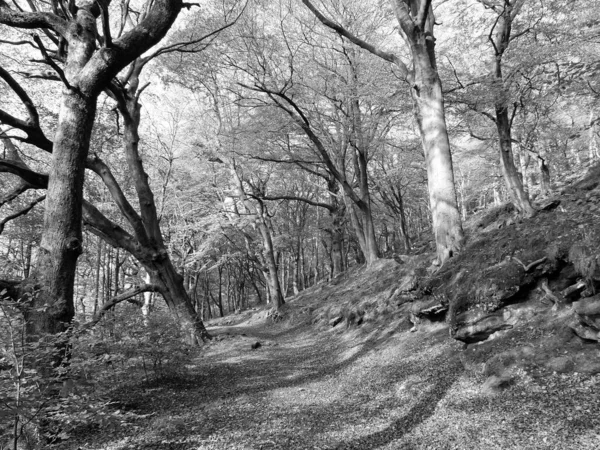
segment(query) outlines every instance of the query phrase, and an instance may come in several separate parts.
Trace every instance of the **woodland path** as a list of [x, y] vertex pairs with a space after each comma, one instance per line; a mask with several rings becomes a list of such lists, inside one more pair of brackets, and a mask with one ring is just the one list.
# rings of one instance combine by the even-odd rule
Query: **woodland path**
[[[472, 371], [465, 371], [460, 359], [460, 347], [448, 337], [447, 329], [441, 326], [413, 333], [401, 332], [398, 324], [377, 330], [341, 330], [342, 326], [318, 332], [307, 326], [291, 328], [270, 324], [211, 328], [217, 340], [206, 347], [190, 369], [190, 379], [136, 392], [135, 413], [153, 415], [129, 428], [127, 437], [80, 448], [101, 449], [470, 449], [524, 449], [537, 448], [586, 449], [599, 448], [598, 418], [589, 422], [587, 405], [577, 417], [556, 408], [570, 402], [574, 412], [576, 405], [588, 400], [594, 383], [583, 390], [581, 381], [575, 384], [559, 377], [555, 379], [555, 390], [535, 385], [511, 388], [499, 396], [482, 393], [482, 378]], [[261, 342], [261, 348], [250, 349], [254, 342]]]

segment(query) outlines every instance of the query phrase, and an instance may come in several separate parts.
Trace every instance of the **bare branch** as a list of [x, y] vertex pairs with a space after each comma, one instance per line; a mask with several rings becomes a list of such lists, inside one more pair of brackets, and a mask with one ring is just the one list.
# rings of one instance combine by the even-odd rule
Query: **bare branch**
[[400, 60], [396, 54], [384, 51], [350, 33], [350, 32], [340, 25], [332, 21], [326, 17], [308, 0], [302, 0], [303, 4], [314, 14], [321, 23], [347, 39], [354, 44], [375, 55], [383, 59], [396, 65], [400, 70], [403, 78], [407, 78], [409, 71], [405, 64]]
[[159, 287], [152, 284], [142, 284], [144, 285], [137, 286], [118, 295], [109, 300], [96, 314], [90, 321], [82, 325], [78, 330], [80, 332], [86, 331], [94, 327], [106, 314], [110, 310], [120, 303], [128, 300], [135, 296], [145, 292], [159, 292]]
[[27, 167], [25, 167], [17, 162], [15, 162], [4, 160], [0, 160], [0, 172], [11, 173], [20, 177], [25, 181], [37, 189], [46, 189], [48, 184], [48, 174], [43, 174], [33, 171]]
[[528, 272], [539, 265], [546, 261], [548, 259], [545, 257], [532, 262], [530, 264], [526, 265], [519, 259], [518, 258], [513, 256], [512, 259], [519, 263], [523, 268], [525, 272]]
[[5, 0], [0, 0], [0, 24], [23, 29], [51, 29], [62, 35], [66, 34], [67, 23], [64, 19], [54, 14], [42, 12], [27, 12], [14, 10], [9, 7]]
[[416, 23], [420, 30], [424, 30], [428, 15], [431, 5], [431, 0], [426, 0], [421, 2], [420, 8], [416, 21]]
[[[198, 44], [208, 39], [217, 35], [223, 31], [235, 25], [244, 12], [248, 4], [247, 1], [240, 13], [232, 22], [227, 23], [221, 27], [199, 38], [175, 43], [159, 49], [147, 58], [148, 61], [160, 55], [173, 52], [196, 52], [196, 49], [191, 49], [185, 50], [185, 48]], [[187, 8], [187, 5], [198, 5], [196, 4], [188, 4], [184, 3], [183, 6]], [[200, 50], [203, 50], [207, 47], [204, 47]]]
[[34, 34], [33, 37], [34, 40], [38, 46], [47, 64], [51, 66], [68, 89], [72, 90], [73, 88], [68, 81], [63, 71], [56, 63], [48, 54], [39, 36]]
[[27, 111], [29, 117], [30, 125], [32, 126], [39, 127], [39, 115], [37, 110], [33, 102], [27, 93], [13, 77], [4, 68], [0, 67], [0, 76], [9, 86], [15, 93], [19, 98], [25, 107]]
[[141, 246], [135, 238], [121, 227], [115, 223], [111, 221], [105, 216], [92, 204], [85, 200], [83, 201], [83, 223], [91, 232], [113, 246], [122, 248], [132, 254], [136, 259], [148, 261], [152, 259], [152, 255], [150, 251]]
[[26, 191], [33, 188], [31, 185], [25, 182], [21, 182], [18, 186], [8, 193], [0, 197], [0, 207], [10, 202]]
[[27, 214], [29, 212], [39, 203], [47, 197], [44, 195], [37, 198], [24, 208], [21, 210], [8, 216], [0, 221], [0, 233], [1, 235], [6, 224], [10, 221]]
[[314, 201], [306, 198], [295, 196], [283, 195], [281, 196], [260, 196], [261, 199], [269, 201], [286, 200], [300, 201], [316, 207], [320, 207], [325, 208], [333, 212], [335, 208], [332, 205], [320, 202]]
[[112, 39], [110, 29], [109, 11], [107, 2], [100, 0], [96, 0], [96, 2], [99, 6], [101, 14], [101, 18], [102, 26], [104, 37], [104, 47], [108, 48], [112, 47]]
[[138, 240], [143, 243], [148, 243], [149, 241], [144, 225], [141, 218], [125, 196], [121, 188], [107, 165], [95, 154], [94, 157], [87, 159], [86, 167], [94, 172], [101, 178], [108, 189], [111, 196], [121, 212], [131, 225]]

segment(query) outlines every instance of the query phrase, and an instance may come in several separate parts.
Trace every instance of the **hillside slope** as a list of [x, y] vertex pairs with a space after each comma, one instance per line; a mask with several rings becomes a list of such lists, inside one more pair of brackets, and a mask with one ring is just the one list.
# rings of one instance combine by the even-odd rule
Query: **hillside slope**
[[432, 266], [433, 252], [381, 261], [368, 268], [355, 268], [329, 283], [322, 283], [289, 300], [276, 316], [267, 309], [256, 309], [208, 323], [215, 339], [203, 348], [184, 378], [151, 387], [134, 383], [114, 393], [113, 398], [145, 418], [113, 432], [80, 437], [73, 448], [102, 449], [600, 449], [600, 396], [599, 297], [595, 292], [600, 287], [598, 215], [600, 211], [600, 193], [595, 182], [587, 179], [546, 204], [547, 210], [526, 221], [519, 220], [508, 206], [485, 212], [469, 224], [469, 242], [464, 252], [441, 268]]

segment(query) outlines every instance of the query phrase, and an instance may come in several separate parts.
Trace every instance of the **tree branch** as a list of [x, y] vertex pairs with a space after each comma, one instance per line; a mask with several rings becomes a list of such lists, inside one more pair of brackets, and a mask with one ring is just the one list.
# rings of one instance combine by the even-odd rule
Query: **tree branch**
[[90, 321], [82, 325], [78, 330], [78, 332], [84, 332], [94, 327], [106, 314], [110, 310], [120, 303], [128, 300], [135, 296], [145, 292], [159, 292], [159, 287], [152, 284], [142, 284], [144, 285], [137, 286], [114, 297], [107, 302], [96, 314]]
[[280, 196], [260, 196], [261, 199], [269, 201], [286, 200], [300, 201], [316, 207], [322, 207], [327, 209], [333, 212], [335, 208], [331, 205], [324, 203], [318, 202], [308, 199], [301, 197], [285, 195]]
[[33, 201], [27, 206], [23, 209], [13, 214], [8, 216], [0, 221], [0, 233], [1, 235], [6, 224], [10, 221], [27, 214], [29, 212], [39, 203], [47, 197], [44, 195], [39, 197]]
[[38, 46], [47, 64], [51, 66], [57, 74], [58, 76], [68, 89], [72, 90], [73, 88], [68, 81], [63, 71], [56, 63], [48, 54], [41, 40], [38, 35], [34, 34], [33, 37], [34, 40]]
[[151, 252], [145, 248], [130, 234], [117, 224], [111, 221], [105, 216], [92, 204], [85, 200], [83, 202], [83, 223], [91, 232], [105, 241], [114, 247], [121, 247], [127, 251], [140, 261], [149, 261], [153, 258]]
[[93, 92], [104, 89], [117, 74], [141, 55], [159, 42], [166, 34], [171, 27], [180, 12], [182, 5], [181, 0], [155, 0], [141, 21], [131, 30], [112, 42], [112, 46], [108, 48], [101, 48], [95, 53], [82, 71], [78, 85], [82, 92]]
[[423, 0], [420, 6], [420, 9], [417, 16], [416, 23], [420, 30], [424, 31], [425, 30], [425, 26], [428, 16], [429, 10], [431, 6], [431, 0]]
[[104, 37], [104, 47], [109, 49], [112, 45], [112, 39], [110, 29], [109, 13], [108, 6], [106, 2], [101, 0], [96, 0], [96, 2], [99, 6], [101, 14], [101, 18], [102, 26]]
[[34, 187], [25, 182], [21, 182], [19, 185], [10, 192], [0, 197], [0, 207], [10, 202], [26, 191]]
[[94, 157], [87, 160], [86, 166], [101, 178], [119, 209], [131, 225], [138, 240], [143, 243], [148, 243], [148, 237], [143, 223], [141, 218], [127, 199], [108, 166], [95, 154]]
[[308, 0], [302, 0], [302, 2], [317, 18], [321, 23], [347, 39], [354, 44], [375, 55], [383, 59], [396, 65], [400, 70], [403, 78], [407, 78], [409, 71], [405, 64], [394, 53], [386, 52], [363, 40], [354, 35], [340, 25], [339, 25], [327, 18]]
[[54, 14], [42, 12], [27, 12], [14, 10], [9, 7], [5, 0], [0, 0], [0, 23], [12, 27], [24, 29], [51, 29], [63, 36], [66, 34], [67, 24], [65, 20]]
[[46, 189], [48, 184], [48, 175], [36, 172], [15, 162], [4, 160], [0, 160], [0, 172], [11, 173], [20, 177], [25, 181], [37, 189]]
[[2, 78], [17, 95], [25, 107], [27, 111], [29, 117], [30, 125], [35, 127], [39, 127], [39, 115], [37, 110], [33, 102], [27, 93], [13, 77], [4, 68], [0, 67], [0, 78]]
[[[148, 57], [147, 56], [148, 61], [160, 55], [167, 53], [180, 51], [183, 52], [183, 48], [191, 46], [199, 43], [210, 38], [235, 25], [244, 12], [249, 2], [246, 2], [240, 13], [232, 22], [227, 23], [221, 27], [199, 38], [171, 44], [158, 50]], [[183, 3], [183, 7], [189, 7], [196, 4]], [[202, 50], [206, 48], [205, 46]]]

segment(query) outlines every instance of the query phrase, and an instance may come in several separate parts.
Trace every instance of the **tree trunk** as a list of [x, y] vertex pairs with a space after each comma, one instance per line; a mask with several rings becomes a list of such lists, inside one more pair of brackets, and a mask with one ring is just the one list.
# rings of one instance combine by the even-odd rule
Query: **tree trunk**
[[509, 96], [504, 84], [502, 69], [502, 58], [510, 42], [512, 22], [516, 14], [518, 14], [518, 9], [514, 9], [514, 2], [507, 1], [494, 26], [496, 30], [494, 46], [494, 69], [493, 73], [496, 96], [494, 103], [495, 113], [495, 119], [499, 140], [500, 164], [504, 182], [511, 200], [518, 211], [526, 217], [531, 217], [536, 213], [531, 204], [528, 195], [523, 186], [522, 179], [515, 166], [512, 147], [511, 124], [507, 105]]
[[515, 166], [512, 148], [512, 142], [510, 121], [508, 115], [508, 111], [506, 107], [502, 105], [496, 105], [496, 125], [499, 137], [500, 163], [501, 169], [505, 184], [512, 202], [518, 211], [526, 217], [531, 217], [536, 213], [531, 204], [523, 185], [522, 178]]
[[420, 31], [419, 27], [408, 29], [404, 25], [406, 17], [400, 16], [399, 21], [409, 42], [414, 68], [414, 78], [411, 92], [414, 104], [414, 111], [426, 160], [429, 198], [438, 260], [441, 265], [455, 253], [462, 249], [464, 238], [455, 188], [453, 168], [445, 115], [441, 82], [437, 72], [433, 34], [433, 14], [429, 12], [424, 29]]
[[[81, 209], [85, 166], [96, 108], [96, 100], [73, 90], [65, 88], [58, 120], [58, 125], [53, 148], [45, 206], [44, 225], [37, 263], [30, 276], [24, 284], [24, 290], [31, 295], [31, 307], [27, 313], [28, 333], [35, 335], [60, 333], [66, 330], [74, 316], [73, 290], [77, 259], [82, 250], [82, 214]], [[34, 293], [36, 286], [42, 287]]]
[[415, 55], [415, 63], [418, 68], [415, 78], [415, 86], [412, 90], [416, 119], [421, 138], [427, 165], [428, 187], [430, 205], [438, 259], [441, 264], [462, 249], [464, 237], [457, 201], [455, 188], [452, 162], [445, 118], [441, 84], [436, 72], [432, 68], [426, 55]]
[[206, 329], [200, 317], [193, 307], [187, 291], [183, 283], [183, 277], [176, 271], [169, 258], [166, 258], [160, 261], [153, 262], [152, 265], [146, 268], [150, 276], [151, 282], [156, 285], [168, 306], [170, 311], [175, 317], [184, 333], [185, 338], [188, 344], [193, 345], [211, 338]]
[[[279, 309], [285, 303], [278, 275], [277, 265], [274, 254], [272, 240], [270, 231], [266, 225], [261, 222], [258, 226], [260, 232], [263, 239], [263, 252], [268, 272], [267, 275], [267, 281], [271, 302], [272, 300], [274, 308]], [[262, 211], [260, 213], [262, 217]]]

